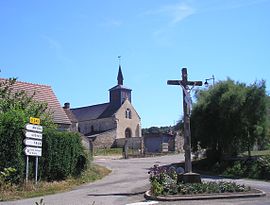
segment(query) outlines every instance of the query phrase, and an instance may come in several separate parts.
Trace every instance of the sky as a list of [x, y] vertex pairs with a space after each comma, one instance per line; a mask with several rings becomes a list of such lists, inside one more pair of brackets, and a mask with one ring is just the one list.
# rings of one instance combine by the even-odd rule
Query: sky
[[[143, 128], [154, 126], [167, 126], [174, 125], [183, 115], [182, 101], [182, 91], [180, 86], [167, 86], [167, 80], [176, 80], [181, 78], [181, 68], [187, 68], [189, 80], [199, 80], [204, 81], [214, 75], [216, 82], [230, 78], [234, 80], [248, 84], [265, 79], [268, 93], [270, 92], [270, 0], [137, 0], [23, 0], [0, 0], [0, 78], [17, 77], [19, 81], [50, 85], [62, 105], [66, 102], [70, 102], [72, 108], [109, 102], [108, 90], [116, 85], [119, 62], [118, 56], [121, 56], [121, 65], [124, 77], [124, 85], [132, 89], [132, 103], [139, 114], [141, 118]], [[203, 85], [201, 89], [207, 89]]]

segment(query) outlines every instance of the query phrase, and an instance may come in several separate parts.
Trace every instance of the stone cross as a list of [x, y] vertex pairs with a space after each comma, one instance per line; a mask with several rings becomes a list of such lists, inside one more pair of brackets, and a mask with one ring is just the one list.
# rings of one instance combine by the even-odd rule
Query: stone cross
[[[183, 100], [184, 120], [184, 140], [185, 160], [185, 173], [190, 173], [192, 172], [191, 153], [191, 140], [190, 121], [190, 114], [191, 100], [190, 93], [191, 89], [195, 86], [202, 86], [202, 81], [188, 81], [187, 69], [186, 68], [182, 68], [182, 80], [168, 80], [167, 83], [169, 85], [179, 85], [182, 87], [183, 91]], [[194, 86], [190, 89], [189, 86]]]

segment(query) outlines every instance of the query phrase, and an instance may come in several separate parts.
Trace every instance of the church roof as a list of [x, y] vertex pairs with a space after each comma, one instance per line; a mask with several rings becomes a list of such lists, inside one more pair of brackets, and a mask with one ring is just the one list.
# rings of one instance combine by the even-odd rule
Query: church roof
[[[20, 91], [24, 91], [30, 96], [34, 94], [33, 99], [39, 102], [43, 102], [47, 103], [49, 111], [52, 112], [52, 115], [54, 123], [59, 124], [66, 124], [70, 125], [71, 123], [68, 117], [61, 106], [61, 105], [58, 100], [51, 87], [47, 85], [43, 85], [30, 83], [24, 82], [16, 81], [14, 85], [11, 87], [15, 90]], [[0, 82], [2, 81], [8, 80], [6, 79], [0, 78]]]
[[131, 92], [131, 89], [126, 87], [122, 85], [117, 85], [115, 86], [108, 91], [110, 91], [119, 89], [126, 90], [130, 90]]
[[92, 120], [100, 118], [101, 115], [106, 111], [110, 104], [108, 103], [103, 103], [105, 104], [100, 104], [91, 106], [76, 108], [71, 109], [71, 110], [76, 117], [78, 121], [83, 121]]

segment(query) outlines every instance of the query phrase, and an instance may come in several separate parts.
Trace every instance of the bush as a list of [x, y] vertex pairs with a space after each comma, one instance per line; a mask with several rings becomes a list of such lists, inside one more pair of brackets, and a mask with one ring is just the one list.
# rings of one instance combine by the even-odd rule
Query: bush
[[10, 167], [8, 168], [4, 168], [4, 171], [1, 171], [0, 174], [0, 191], [4, 190], [13, 185], [14, 181], [13, 182], [14, 176], [16, 173], [16, 169]]
[[269, 180], [270, 178], [270, 155], [266, 155], [258, 158], [252, 159], [243, 160], [239, 161], [235, 161], [233, 165], [229, 167], [227, 167], [225, 171], [222, 173], [226, 176], [233, 177], [246, 177], [256, 179], [265, 179]]
[[87, 157], [85, 152], [84, 152], [79, 133], [63, 132], [58, 131], [50, 129], [45, 131], [43, 137], [43, 151], [41, 160], [41, 164], [40, 171], [42, 178], [43, 178], [49, 181], [56, 180], [61, 180], [65, 179], [69, 176], [73, 176], [80, 175], [87, 166]]
[[1, 144], [0, 151], [0, 172], [5, 169], [3, 168], [12, 167], [16, 169], [16, 174], [13, 175], [14, 178], [11, 180], [18, 182], [20, 181], [25, 169], [25, 166], [23, 150], [23, 140], [24, 136], [23, 131], [23, 127], [26, 122], [25, 119], [26, 119], [25, 114], [21, 111], [17, 111], [12, 109], [8, 111], [0, 114], [0, 146]]

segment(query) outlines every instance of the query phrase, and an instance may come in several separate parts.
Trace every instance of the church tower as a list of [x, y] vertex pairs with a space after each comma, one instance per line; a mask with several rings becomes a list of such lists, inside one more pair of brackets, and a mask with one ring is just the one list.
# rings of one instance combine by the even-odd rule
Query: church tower
[[110, 105], [117, 109], [118, 108], [123, 104], [126, 99], [128, 99], [130, 103], [131, 101], [131, 92], [132, 90], [123, 86], [123, 80], [124, 80], [122, 72], [121, 65], [119, 65], [119, 68], [117, 78], [117, 85], [109, 90], [110, 94]]

